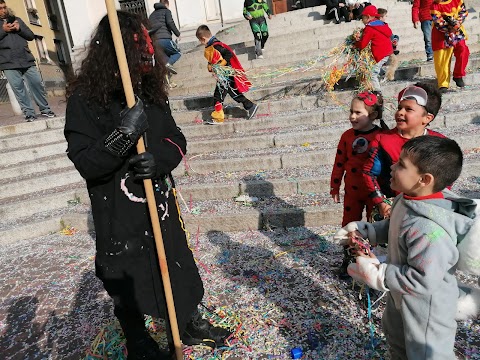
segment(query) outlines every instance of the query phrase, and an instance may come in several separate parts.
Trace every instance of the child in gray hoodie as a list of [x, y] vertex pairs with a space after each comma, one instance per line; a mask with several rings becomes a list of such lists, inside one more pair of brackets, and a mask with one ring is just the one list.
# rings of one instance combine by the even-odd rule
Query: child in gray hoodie
[[464, 239], [474, 223], [476, 201], [459, 197], [445, 188], [453, 183], [460, 175], [463, 161], [462, 151], [456, 142], [450, 139], [430, 136], [420, 136], [410, 140], [403, 146], [399, 161], [391, 167], [391, 188], [400, 193], [394, 201], [390, 218], [376, 223], [352, 222], [336, 233], [335, 239], [353, 246], [362, 238], [368, 238], [371, 245], [388, 243], [387, 261], [381, 265], [372, 252], [358, 251], [356, 262], [348, 267], [348, 272], [351, 277], [375, 289], [387, 292], [387, 304], [382, 319], [382, 326], [388, 342], [391, 359], [406, 359], [455, 360], [454, 347], [456, 328], [457, 303], [459, 296], [459, 288], [454, 274], [460, 255], [456, 244]]

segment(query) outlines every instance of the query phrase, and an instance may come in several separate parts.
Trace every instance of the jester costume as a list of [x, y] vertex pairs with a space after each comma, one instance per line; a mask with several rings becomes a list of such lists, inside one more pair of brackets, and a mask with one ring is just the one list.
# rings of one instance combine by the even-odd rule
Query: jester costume
[[249, 20], [251, 29], [255, 39], [255, 52], [257, 56], [262, 56], [264, 47], [269, 35], [268, 32], [268, 28], [266, 20], [264, 16], [266, 14], [271, 17], [271, 12], [265, 0], [245, 0], [244, 5], [243, 14], [245, 18]]
[[[216, 122], [224, 122], [223, 101], [228, 93], [236, 102], [242, 103], [244, 107], [247, 111], [255, 106], [254, 104], [242, 94], [249, 90], [251, 84], [245, 75], [237, 75], [231, 77], [227, 86], [218, 82], [217, 82], [214, 93], [214, 103], [215, 109], [212, 113], [212, 119]], [[244, 70], [233, 50], [227, 45], [219, 41], [216, 37], [212, 36], [206, 45], [204, 55], [208, 62], [208, 69], [211, 73], [213, 70], [213, 65], [230, 66], [234, 69], [244, 72]]]
[[464, 87], [463, 78], [466, 74], [466, 68], [469, 56], [469, 49], [466, 44], [467, 35], [463, 24], [468, 14], [468, 12], [462, 0], [447, 0], [445, 1], [434, 1], [432, 5], [431, 11], [433, 23], [432, 36], [432, 47], [434, 54], [434, 64], [437, 77], [438, 87], [445, 89], [449, 88], [450, 80], [450, 71], [452, 54], [456, 59], [453, 74], [453, 78], [458, 86]]

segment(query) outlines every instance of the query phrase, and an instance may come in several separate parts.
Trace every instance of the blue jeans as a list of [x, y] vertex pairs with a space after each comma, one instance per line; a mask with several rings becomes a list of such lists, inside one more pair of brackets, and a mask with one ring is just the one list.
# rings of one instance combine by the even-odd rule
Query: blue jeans
[[178, 61], [181, 56], [181, 53], [176, 43], [174, 42], [170, 39], [159, 39], [158, 41], [158, 45], [160, 46], [167, 57], [167, 62], [171, 65]]
[[431, 20], [421, 21], [421, 29], [423, 33], [424, 37], [425, 46], [425, 50], [427, 57], [427, 59], [432, 59], [433, 57], [433, 52], [431, 42], [432, 25], [432, 21]]
[[39, 72], [36, 66], [32, 66], [28, 68], [3, 70], [4, 73], [25, 116], [35, 116], [35, 111], [33, 107], [24, 81], [28, 82], [28, 87], [32, 95], [35, 102], [39, 108], [41, 113], [46, 113], [51, 111], [47, 101], [45, 89]]
[[388, 60], [390, 56], [386, 56], [377, 63], [374, 66], [372, 70], [371, 81], [373, 88], [374, 91], [378, 91], [381, 92], [380, 82], [379, 78], [382, 67]]

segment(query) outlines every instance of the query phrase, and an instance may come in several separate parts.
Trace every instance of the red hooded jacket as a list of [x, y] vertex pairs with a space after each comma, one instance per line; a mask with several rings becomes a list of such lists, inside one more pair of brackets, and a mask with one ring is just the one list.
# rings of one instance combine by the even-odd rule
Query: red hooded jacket
[[412, 10], [412, 22], [415, 23], [420, 21], [421, 22], [429, 20], [433, 19], [432, 18], [430, 11], [432, 6], [433, 0], [415, 0], [413, 1]]
[[372, 53], [374, 58], [377, 63], [385, 57], [391, 55], [393, 52], [392, 42], [391, 41], [392, 31], [387, 24], [377, 19], [374, 19], [366, 25], [363, 31], [363, 34], [360, 40], [356, 42], [356, 46], [361, 49], [364, 49], [371, 41], [371, 47]]

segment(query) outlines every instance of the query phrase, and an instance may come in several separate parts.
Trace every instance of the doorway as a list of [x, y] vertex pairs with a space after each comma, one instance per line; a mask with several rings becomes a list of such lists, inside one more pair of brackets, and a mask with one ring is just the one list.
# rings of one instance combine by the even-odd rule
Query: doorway
[[219, 20], [220, 18], [220, 13], [219, 4], [218, 2], [222, 0], [204, 0], [204, 1], [206, 20], [209, 21]]

